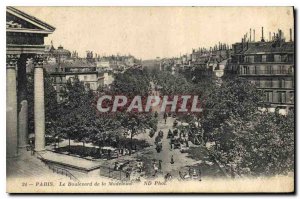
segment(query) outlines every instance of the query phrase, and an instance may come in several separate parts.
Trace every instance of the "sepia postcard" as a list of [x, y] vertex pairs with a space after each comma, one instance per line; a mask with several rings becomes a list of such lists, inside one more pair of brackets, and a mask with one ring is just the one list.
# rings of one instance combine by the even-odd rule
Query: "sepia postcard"
[[11, 193], [295, 193], [295, 37], [294, 7], [32, 7], [6, 6], [6, 192]]

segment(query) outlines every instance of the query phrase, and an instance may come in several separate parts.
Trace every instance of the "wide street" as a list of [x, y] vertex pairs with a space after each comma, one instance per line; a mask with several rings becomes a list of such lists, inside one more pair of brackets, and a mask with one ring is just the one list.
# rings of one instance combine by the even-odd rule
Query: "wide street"
[[[157, 177], [164, 177], [167, 173], [171, 174], [173, 178], [180, 179], [179, 172], [180, 170], [182, 174], [187, 174], [190, 167], [194, 168], [198, 171], [200, 168], [202, 179], [219, 176], [220, 177], [224, 176], [217, 164], [209, 159], [207, 150], [203, 146], [199, 146], [192, 144], [189, 140], [189, 151], [186, 153], [181, 153], [179, 149], [171, 149], [170, 144], [170, 139], [167, 138], [167, 134], [169, 129], [174, 130], [173, 126], [174, 118], [168, 117], [166, 124], [165, 123], [162, 116], [160, 114], [159, 118], [158, 129], [154, 136], [151, 138], [148, 133], [144, 133], [138, 134], [135, 138], [147, 141], [150, 145], [150, 147], [145, 148], [137, 152], [130, 156], [123, 156], [116, 159], [106, 161], [105, 165], [109, 166], [113, 166], [115, 162], [133, 161], [138, 160], [142, 160], [144, 164], [144, 173], [145, 175], [140, 178], [149, 179], [153, 179]], [[162, 151], [157, 152], [155, 142], [155, 138], [160, 130], [162, 130], [164, 134], [161, 141], [162, 145]], [[160, 159], [161, 161], [161, 170], [154, 176], [155, 171], [153, 166], [154, 160], [157, 166]], [[172, 154], [174, 162], [175, 163], [171, 164], [171, 158]]]
[[[178, 177], [179, 171], [183, 173], [188, 172], [189, 167], [201, 169], [202, 176], [219, 176], [224, 174], [222, 172], [216, 164], [208, 159], [208, 154], [204, 147], [194, 145], [189, 141], [190, 150], [196, 151], [197, 155], [193, 154], [193, 158], [190, 153], [181, 153], [179, 149], [171, 149], [170, 143], [170, 139], [167, 138], [167, 134], [169, 129], [174, 130], [173, 126], [174, 118], [168, 117], [166, 125], [162, 117], [161, 116], [158, 125], [158, 131], [162, 130], [164, 134], [162, 140], [162, 152], [156, 152], [155, 138], [157, 133], [151, 138], [148, 134], [142, 134], [138, 135], [138, 139], [145, 139], [151, 146], [135, 154], [144, 161], [146, 169], [146, 176], [150, 176], [154, 175], [153, 162], [155, 159], [157, 163], [161, 159], [162, 168], [161, 172], [157, 175], [165, 175], [169, 173], [174, 177]], [[174, 162], [175, 163], [171, 164], [171, 158], [172, 154]]]

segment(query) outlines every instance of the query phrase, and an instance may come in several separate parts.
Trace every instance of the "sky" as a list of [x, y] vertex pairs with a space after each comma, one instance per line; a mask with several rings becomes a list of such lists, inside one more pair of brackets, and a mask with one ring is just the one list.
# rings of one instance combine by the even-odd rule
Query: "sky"
[[281, 28], [284, 34], [289, 40], [289, 29], [294, 27], [293, 11], [292, 7], [15, 7], [57, 28], [53, 33], [46, 38], [45, 44], [49, 44], [52, 40], [55, 47], [61, 45], [66, 49], [72, 51], [76, 50], [80, 56], [85, 56], [87, 50], [90, 50], [100, 55], [108, 55], [115, 54], [126, 55], [130, 54], [141, 59], [153, 59], [157, 57], [173, 57], [192, 52], [192, 48], [207, 47], [213, 46], [219, 42], [230, 44], [241, 41], [242, 36], [251, 29], [256, 31], [256, 41], [261, 38], [261, 27], [264, 26], [264, 35], [267, 40], [269, 37], [269, 32], [276, 32]]

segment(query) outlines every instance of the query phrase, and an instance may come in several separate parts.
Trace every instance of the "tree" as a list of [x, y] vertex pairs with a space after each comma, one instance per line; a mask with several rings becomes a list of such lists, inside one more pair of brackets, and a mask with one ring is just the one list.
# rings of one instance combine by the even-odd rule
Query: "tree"
[[253, 174], [259, 175], [263, 174], [268, 175], [285, 174], [290, 171], [294, 171], [294, 115], [295, 114], [291, 113], [286, 116], [275, 113], [264, 113], [257, 116], [252, 128], [241, 138], [241, 142], [244, 147], [247, 154], [243, 159], [242, 166], [244, 167], [248, 166]]
[[147, 96], [151, 88], [149, 79], [149, 75], [146, 71], [138, 69], [129, 69], [124, 72], [125, 73], [120, 73], [116, 75], [113, 84], [111, 85], [111, 89], [113, 93], [126, 95], [130, 97], [138, 95], [145, 96]]
[[128, 134], [130, 134], [130, 145], [131, 149], [133, 149], [132, 140], [133, 142], [133, 137], [142, 132], [145, 132], [146, 129], [150, 129], [157, 130], [157, 124], [158, 120], [154, 117], [154, 114], [150, 113], [143, 114], [145, 113], [137, 114], [139, 113], [131, 114], [127, 114], [121, 113], [117, 115], [118, 119], [121, 123], [122, 127], [126, 129]]
[[180, 74], [176, 74], [172, 75], [170, 72], [166, 71], [160, 71], [156, 74], [154, 74], [154, 78], [153, 80], [155, 84], [160, 86], [161, 89], [160, 90], [161, 95], [176, 95], [191, 94], [189, 93], [190, 89], [190, 85], [191, 86], [184, 77]]
[[[138, 95], [143, 97], [147, 97], [151, 89], [150, 80], [150, 74], [148, 71], [137, 69], [130, 69], [121, 74], [116, 75], [115, 79], [111, 87], [111, 93], [116, 95], [123, 94], [127, 96], [129, 99], [128, 105], [133, 97]], [[115, 116], [115, 120], [118, 121], [122, 128], [128, 133], [130, 133], [130, 146], [133, 150], [133, 137], [138, 134], [142, 132], [146, 129], [156, 129], [157, 121], [154, 116], [153, 112], [145, 113], [139, 113], [138, 111], [128, 112], [124, 109], [117, 112]]]
[[233, 169], [239, 175], [265, 175], [284, 174], [289, 171], [293, 171], [294, 151], [294, 118], [293, 113], [285, 116], [275, 113], [264, 112], [258, 111], [258, 107], [262, 105], [262, 93], [256, 89], [251, 83], [247, 82], [242, 79], [226, 80], [223, 85], [209, 96], [201, 123], [204, 130], [204, 139], [210, 142], [214, 142], [215, 146], [211, 149], [211, 153], [222, 163], [227, 166], [228, 170]]
[[220, 87], [216, 87], [214, 91], [209, 94], [206, 100], [203, 114], [203, 118], [201, 122], [207, 140], [214, 141], [214, 129], [219, 128], [225, 121], [231, 117], [241, 118], [241, 119], [246, 121], [250, 119], [252, 114], [258, 111], [258, 108], [263, 100], [263, 96], [261, 91], [257, 90], [256, 87], [249, 82], [245, 80], [240, 78], [236, 78], [224, 82]]
[[94, 121], [96, 117], [96, 108], [94, 105], [94, 95], [91, 90], [87, 89], [83, 83], [79, 81], [79, 80], [76, 76], [72, 83], [70, 80], [66, 83], [63, 94], [64, 99], [66, 99], [60, 106], [60, 110], [61, 116], [59, 119], [60, 123], [59, 124], [61, 131], [61, 135], [69, 140], [69, 150], [70, 148], [70, 139], [75, 140], [83, 142], [83, 145], [90, 140], [94, 125]]

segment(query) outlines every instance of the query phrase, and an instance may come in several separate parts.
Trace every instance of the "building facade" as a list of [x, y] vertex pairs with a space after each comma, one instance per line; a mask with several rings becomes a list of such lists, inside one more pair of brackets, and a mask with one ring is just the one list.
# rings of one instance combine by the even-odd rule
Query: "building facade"
[[26, 73], [27, 67], [27, 63], [30, 59], [34, 66], [34, 123], [35, 151], [41, 151], [45, 150], [45, 113], [44, 90], [44, 71], [43, 66], [45, 58], [45, 51], [44, 38], [54, 32], [55, 28], [48, 24], [13, 7], [7, 7], [6, 10], [6, 109], [6, 150], [7, 158], [18, 156], [22, 148], [24, 149], [28, 144], [28, 111], [27, 88], [27, 77]]
[[54, 89], [56, 90], [57, 94], [57, 100], [58, 102], [62, 102], [64, 100], [63, 95], [65, 84], [69, 81], [73, 82], [72, 81], [76, 78], [77, 78], [85, 85], [86, 89], [91, 89], [92, 91], [96, 91], [100, 84], [100, 81], [98, 73], [96, 70], [96, 67], [92, 67], [88, 66], [84, 67], [64, 67], [66, 66], [60, 68], [63, 70], [52, 71], [48, 71], [52, 79]]
[[290, 110], [294, 109], [294, 71], [295, 67], [294, 58], [294, 43], [292, 40], [292, 35], [289, 41], [285, 41], [280, 30], [270, 41], [265, 41], [263, 37], [260, 42], [248, 41], [244, 39], [240, 42], [233, 45], [233, 54], [229, 65], [225, 72], [235, 74], [248, 80], [255, 84], [258, 89], [264, 91], [264, 104], [272, 112], [278, 109], [282, 114], [286, 114]]
[[108, 87], [113, 83], [114, 79], [112, 72], [101, 72], [103, 73], [98, 73], [98, 78], [99, 86], [104, 87]]

